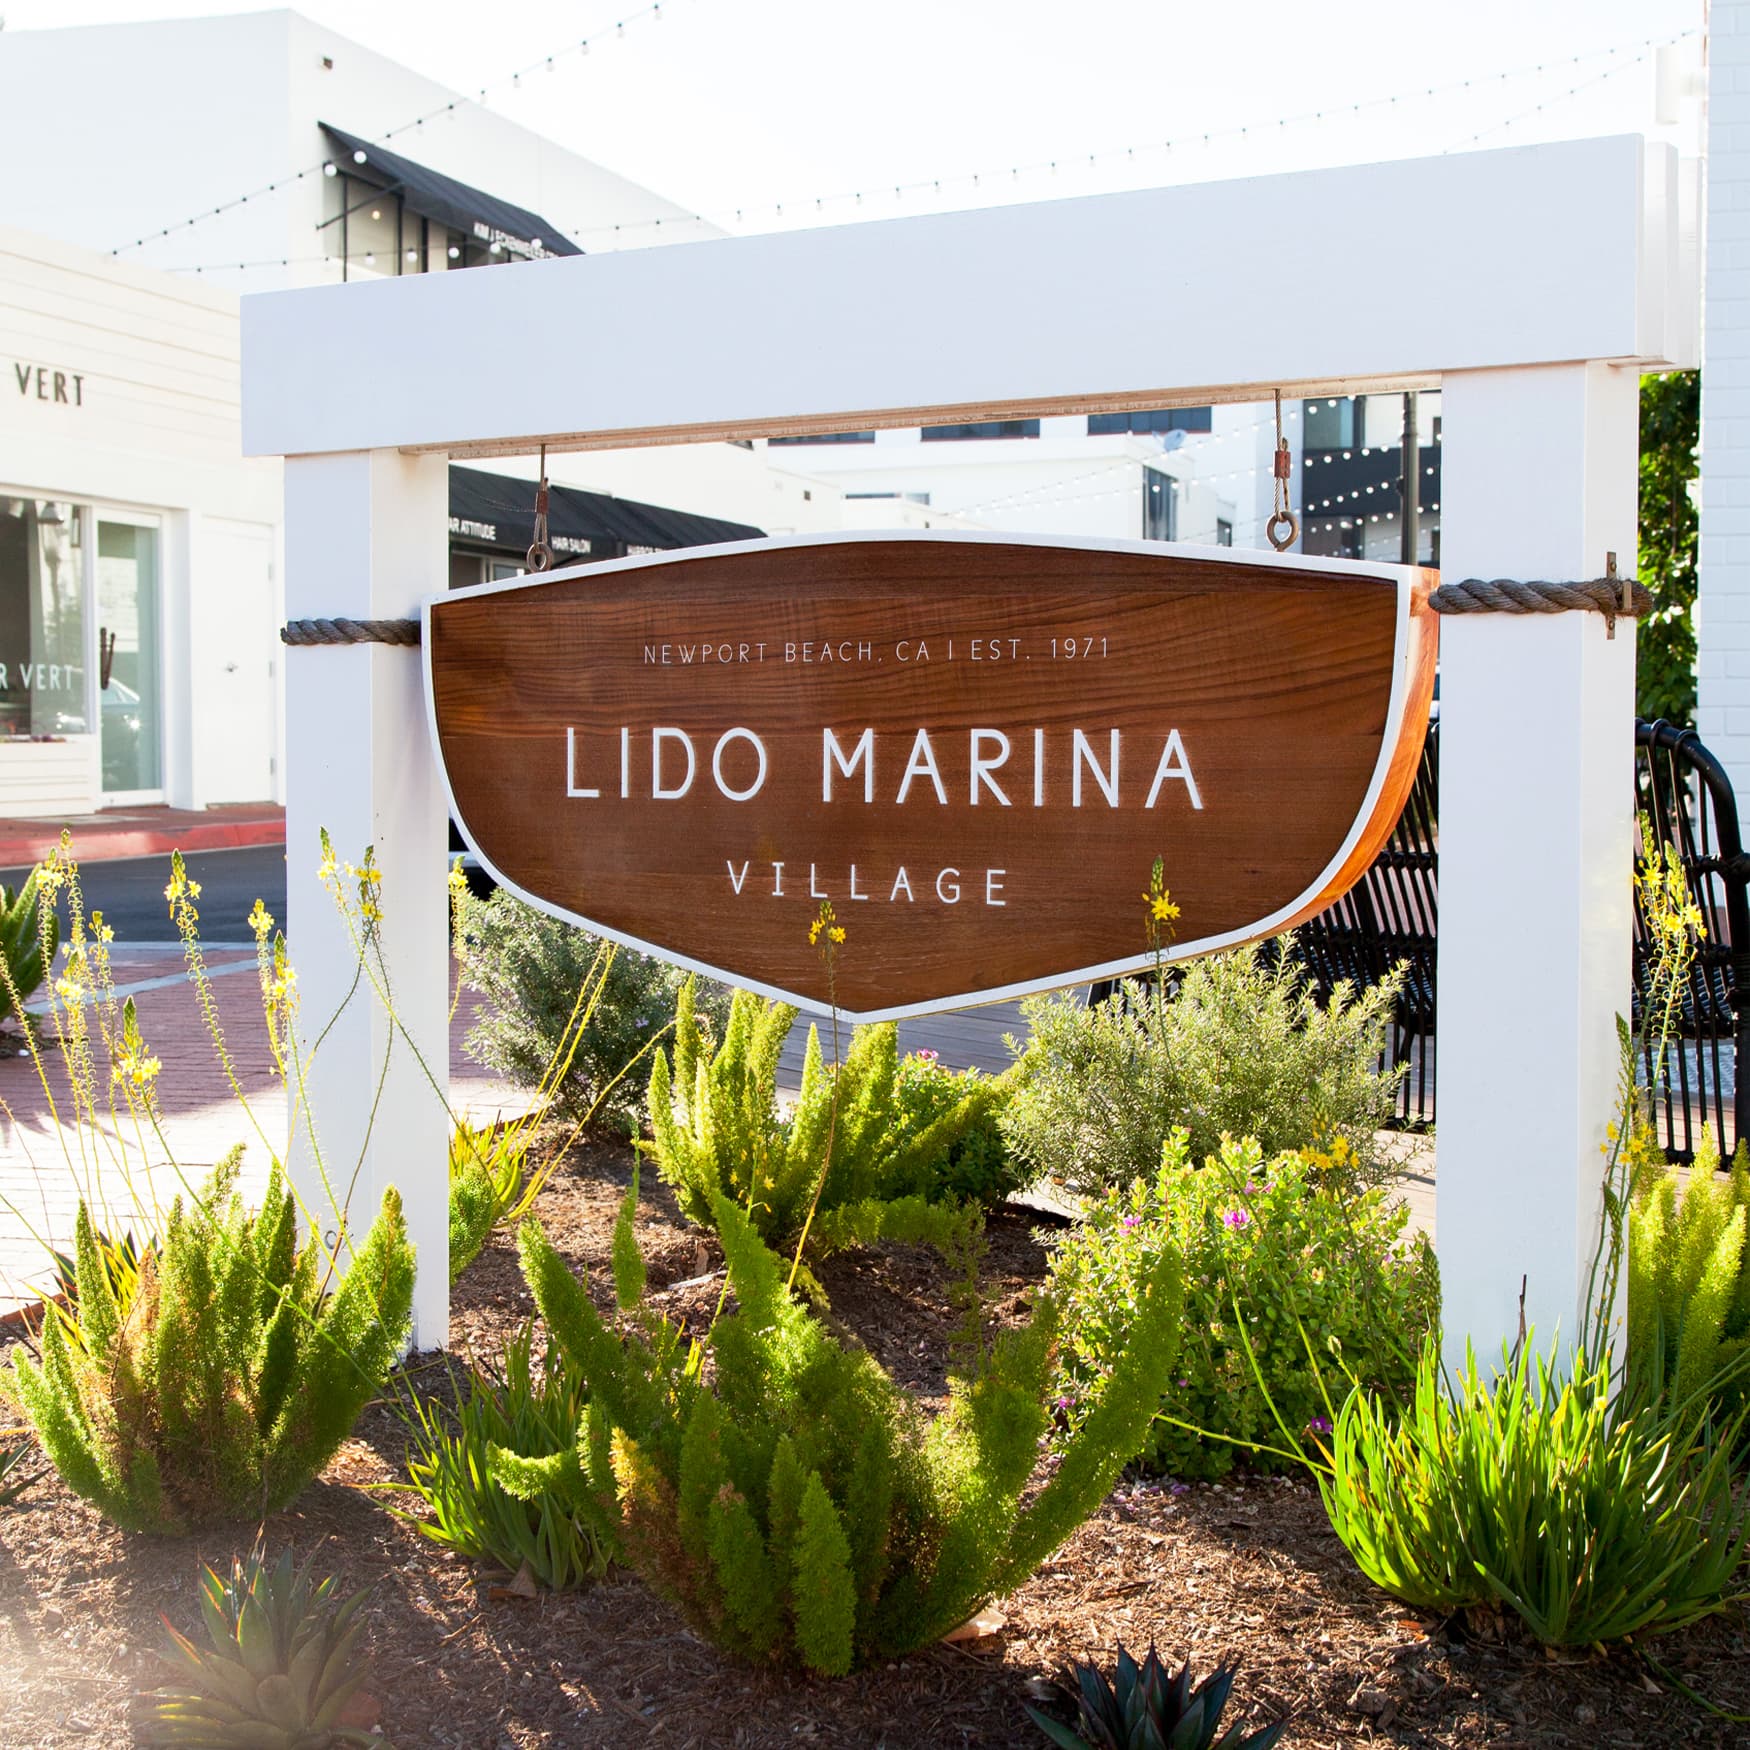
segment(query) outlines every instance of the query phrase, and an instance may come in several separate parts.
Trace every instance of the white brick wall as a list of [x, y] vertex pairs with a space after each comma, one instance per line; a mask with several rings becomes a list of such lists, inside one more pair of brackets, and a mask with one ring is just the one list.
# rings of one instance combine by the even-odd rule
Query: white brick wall
[[1704, 740], [1725, 762], [1740, 796], [1750, 800], [1750, 0], [1713, 0], [1710, 13], [1702, 398], [1702, 469], [1698, 683], [1698, 727]]

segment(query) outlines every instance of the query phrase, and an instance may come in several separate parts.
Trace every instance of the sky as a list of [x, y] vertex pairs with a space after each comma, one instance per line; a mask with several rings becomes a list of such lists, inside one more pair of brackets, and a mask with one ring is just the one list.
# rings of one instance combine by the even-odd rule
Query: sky
[[[659, 0], [303, 0], [298, 11], [487, 105], [733, 231], [759, 231], [1073, 194], [1653, 128], [1654, 42], [1691, 34], [1681, 52], [1697, 58], [1704, 0], [1235, 0], [1197, 7], [1157, 0]], [[267, 9], [258, 3], [176, 6], [172, 0], [0, 0], [7, 30]], [[1355, 232], [1358, 269], [1413, 251], [1421, 228], [1415, 213], [1331, 215]]]

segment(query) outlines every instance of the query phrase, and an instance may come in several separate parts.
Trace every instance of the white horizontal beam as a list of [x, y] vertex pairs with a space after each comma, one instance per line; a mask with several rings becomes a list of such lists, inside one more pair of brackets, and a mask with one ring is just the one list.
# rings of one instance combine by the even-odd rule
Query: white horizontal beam
[[[248, 454], [300, 454], [396, 447], [479, 454], [829, 429], [951, 418], [1236, 398], [1280, 386], [1301, 393], [1435, 381], [1443, 371], [1586, 360], [1667, 363], [1686, 330], [1669, 288], [1682, 283], [1667, 150], [1624, 136], [1128, 193], [254, 296], [243, 299], [244, 441]], [[1377, 250], [1356, 254], [1360, 225], [1382, 240]]]

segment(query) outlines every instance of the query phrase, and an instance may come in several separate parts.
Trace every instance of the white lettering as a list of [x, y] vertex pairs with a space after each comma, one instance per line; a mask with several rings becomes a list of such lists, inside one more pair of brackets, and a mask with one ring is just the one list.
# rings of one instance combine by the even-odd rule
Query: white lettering
[[986, 869], [985, 902], [988, 906], [1003, 907], [1007, 902], [993, 896], [1003, 890], [1003, 881], [998, 878], [1006, 874], [1005, 869]]
[[725, 860], [734, 893], [739, 896], [746, 878], [750, 864], [745, 860], [738, 875], [732, 862]]
[[782, 872], [785, 865], [781, 862], [773, 862], [774, 882], [773, 897], [783, 897], [781, 882]]
[[630, 728], [622, 726], [620, 733], [620, 795], [622, 799], [628, 798], [630, 793]]
[[599, 798], [600, 792], [595, 788], [580, 788], [576, 783], [575, 760], [575, 729], [568, 726], [566, 740], [567, 744], [566, 763], [566, 796], [576, 798]]
[[[1202, 805], [1199, 792], [1186, 755], [1178, 728], [1173, 728], [1167, 738], [1145, 804], [1146, 808], [1154, 808], [1163, 783], [1169, 778], [1179, 779], [1185, 783], [1191, 805], [1194, 810], [1201, 810]], [[1176, 754], [1178, 763], [1173, 763]]]
[[[982, 782], [1002, 806], [1010, 807], [1010, 801], [989, 774], [1007, 762], [1011, 749], [1009, 737], [1002, 731], [990, 728], [973, 728], [970, 733], [970, 801], [975, 807], [979, 802], [979, 787]], [[986, 756], [979, 750], [987, 742], [995, 745], [999, 751], [993, 756]]]
[[[736, 727], [728, 730], [718, 739], [713, 753], [712, 766], [714, 780], [720, 792], [732, 801], [742, 802], [750, 799], [758, 793], [766, 781], [768, 766], [766, 749], [758, 736], [748, 728]], [[732, 789], [724, 780], [721, 762], [724, 749], [731, 742], [738, 739], [745, 740], [752, 745], [758, 755], [758, 771], [751, 786], [741, 790]]]
[[898, 897], [899, 893], [903, 890], [908, 902], [914, 902], [914, 895], [905, 867], [900, 865], [890, 896], [890, 903]]
[[1120, 731], [1114, 728], [1110, 733], [1110, 774], [1103, 772], [1094, 756], [1092, 745], [1080, 728], [1073, 730], [1072, 807], [1082, 807], [1082, 770], [1085, 762], [1110, 807], [1118, 807]]
[[933, 784], [939, 803], [946, 807], [948, 800], [935, 759], [928, 730], [919, 728], [896, 801], [896, 805], [904, 805], [914, 776], [927, 776]]
[[816, 866], [810, 863], [810, 881], [809, 898], [822, 901], [830, 896], [819, 890], [816, 883]]
[[857, 871], [856, 864], [851, 864], [849, 874], [849, 898], [854, 901], [867, 901], [871, 896], [857, 891]]
[[852, 777], [858, 763], [864, 763], [864, 801], [871, 804], [874, 799], [874, 766], [873, 762], [874, 732], [873, 727], [864, 729], [847, 759], [831, 727], [823, 728], [822, 781], [822, 802], [832, 801], [833, 769], [835, 762], [841, 775], [848, 779]]
[[1044, 754], [1045, 732], [1043, 728], [1036, 727], [1033, 731], [1034, 764], [1033, 769], [1033, 806], [1039, 808], [1044, 806]]
[[[690, 789], [696, 772], [696, 759], [692, 741], [685, 731], [675, 727], [662, 726], [652, 728], [652, 750], [651, 799], [672, 800], [684, 797]], [[662, 751], [664, 742], [677, 742], [684, 748], [686, 757], [686, 777], [677, 787], [665, 787], [662, 780]]]
[[[958, 880], [959, 870], [952, 868], [945, 868], [938, 873], [935, 885], [938, 898], [945, 904], [956, 904], [960, 897], [960, 889]], [[951, 876], [956, 878], [951, 884], [952, 892], [944, 892], [944, 881]]]

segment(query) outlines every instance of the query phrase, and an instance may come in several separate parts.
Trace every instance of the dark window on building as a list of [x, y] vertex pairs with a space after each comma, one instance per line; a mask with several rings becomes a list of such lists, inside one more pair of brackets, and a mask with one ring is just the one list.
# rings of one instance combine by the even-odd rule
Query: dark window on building
[[88, 731], [84, 638], [84, 522], [82, 509], [67, 503], [0, 497], [0, 733], [17, 736], [80, 733]]
[[1363, 557], [1365, 522], [1359, 518], [1323, 518], [1307, 520], [1303, 527], [1301, 549], [1304, 554], [1311, 556], [1356, 559]]
[[1309, 450], [1354, 448], [1357, 444], [1356, 432], [1359, 403], [1355, 398], [1321, 398], [1303, 402], [1302, 449]]
[[1176, 538], [1176, 484], [1171, 477], [1153, 469], [1145, 468], [1143, 484], [1143, 538], [1147, 540], [1170, 541]]
[[773, 437], [768, 441], [772, 447], [786, 446], [841, 444], [872, 444], [875, 440], [875, 432], [872, 430], [824, 434], [810, 434]]
[[1232, 547], [1234, 543], [1234, 523], [1229, 519], [1217, 519], [1216, 524], [1215, 543], [1219, 546]]
[[1173, 431], [1193, 433], [1209, 433], [1212, 429], [1212, 407], [1198, 407], [1152, 410], [1136, 412], [1089, 415], [1087, 429], [1090, 436], [1130, 433], [1145, 434], [1162, 434]]
[[1016, 420], [989, 421], [923, 427], [921, 435], [924, 441], [951, 441], [995, 439], [1037, 438], [1040, 434], [1040, 422], [1037, 418]]

